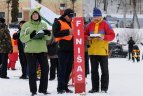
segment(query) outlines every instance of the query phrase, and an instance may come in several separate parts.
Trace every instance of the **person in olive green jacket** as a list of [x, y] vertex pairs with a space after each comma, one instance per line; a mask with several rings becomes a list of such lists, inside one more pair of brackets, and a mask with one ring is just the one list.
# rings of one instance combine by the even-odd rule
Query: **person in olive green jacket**
[[39, 89], [39, 93], [48, 94], [50, 94], [47, 91], [48, 81], [48, 77], [49, 67], [47, 59], [47, 52], [48, 52], [46, 44], [46, 40], [50, 40], [51, 38], [51, 33], [48, 29], [47, 31], [47, 27], [45, 23], [41, 22], [41, 18], [38, 8], [37, 10], [35, 9], [36, 10], [31, 10], [30, 15], [30, 20], [23, 25], [21, 31], [20, 35], [20, 39], [25, 45], [24, 50], [26, 54], [27, 62], [29, 69], [29, 81], [30, 91], [32, 94], [32, 96], [36, 95], [37, 93], [36, 75], [37, 65], [36, 66], [37, 60], [39, 64], [40, 62], [41, 71], [41, 75]]
[[13, 50], [11, 40], [10, 32], [7, 27], [5, 23], [5, 19], [4, 18], [0, 18], [0, 64], [1, 62], [0, 67], [0, 78], [6, 79], [10, 79], [9, 78], [7, 75], [7, 70], [8, 58], [8, 54], [13, 52]]

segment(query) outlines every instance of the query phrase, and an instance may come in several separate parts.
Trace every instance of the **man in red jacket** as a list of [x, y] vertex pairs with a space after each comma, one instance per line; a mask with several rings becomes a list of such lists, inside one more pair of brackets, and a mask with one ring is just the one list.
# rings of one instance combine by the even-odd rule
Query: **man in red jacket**
[[103, 20], [101, 11], [99, 9], [95, 8], [94, 7], [93, 14], [93, 21], [92, 21], [87, 25], [85, 35], [85, 40], [88, 40], [89, 45], [88, 52], [90, 58], [91, 64], [91, 75], [92, 85], [92, 89], [88, 92], [91, 93], [99, 92], [100, 84], [99, 82], [100, 78], [98, 70], [100, 64], [102, 76], [101, 74], [101, 91], [106, 93], [108, 89], [109, 82], [109, 78], [108, 63], [108, 41], [114, 40], [115, 34], [111, 26], [104, 20]]

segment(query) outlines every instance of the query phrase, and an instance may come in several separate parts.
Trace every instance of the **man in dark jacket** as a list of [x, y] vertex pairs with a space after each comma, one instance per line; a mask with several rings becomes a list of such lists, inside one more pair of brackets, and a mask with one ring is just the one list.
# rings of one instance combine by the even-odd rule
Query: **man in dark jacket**
[[22, 25], [26, 22], [24, 21], [20, 21], [19, 26], [19, 31], [17, 33], [13, 34], [13, 39], [18, 41], [18, 46], [19, 54], [19, 58], [22, 69], [22, 77], [21, 75], [20, 79], [27, 79], [27, 66], [26, 57], [24, 51], [24, 43], [21, 42], [20, 37], [20, 33]]
[[129, 58], [130, 61], [131, 57], [131, 56], [134, 44], [136, 43], [134, 41], [131, 36], [130, 39], [128, 42], [128, 48]]
[[0, 18], [0, 58], [2, 66], [1, 67], [0, 77], [5, 79], [9, 79], [9, 77], [7, 77], [7, 71], [8, 57], [8, 53], [12, 53], [13, 50], [12, 47], [11, 39], [9, 31], [7, 28], [6, 24], [5, 23], [5, 19], [4, 18]]
[[72, 9], [66, 9], [64, 12], [64, 13], [58, 20], [54, 22], [53, 27], [53, 33], [55, 37], [55, 39], [58, 43], [58, 56], [59, 60], [58, 73], [58, 83], [57, 92], [60, 94], [67, 92], [68, 93], [72, 93], [72, 91], [68, 89], [68, 83], [70, 74], [72, 69], [73, 63], [73, 30], [72, 25], [71, 21], [72, 23], [72, 18], [74, 15], [74, 13]]

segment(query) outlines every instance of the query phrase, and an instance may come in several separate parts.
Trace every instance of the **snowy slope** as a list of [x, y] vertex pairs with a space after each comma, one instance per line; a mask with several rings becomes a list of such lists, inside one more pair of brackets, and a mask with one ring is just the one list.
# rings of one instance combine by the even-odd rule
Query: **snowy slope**
[[[128, 61], [127, 58], [122, 58], [124, 59], [118, 58], [112, 58], [114, 59], [109, 59], [109, 64], [110, 80], [109, 89], [107, 94], [98, 92], [100, 93], [89, 94], [88, 91], [89, 90], [91, 89], [91, 84], [90, 75], [88, 75], [88, 77], [86, 80], [87, 84], [86, 85], [86, 96], [124, 96], [143, 96], [142, 88], [143, 84], [143, 69], [143, 61], [142, 61], [138, 63], [132, 63], [132, 61]], [[1, 79], [0, 77], [0, 96], [30, 96], [28, 81], [29, 80], [23, 80], [19, 79], [19, 77], [21, 74], [21, 72], [19, 62], [17, 62], [16, 71], [12, 71], [10, 70], [8, 71], [8, 75], [10, 78], [9, 80]], [[49, 81], [49, 85], [48, 90], [52, 94], [47, 96], [80, 96], [82, 95], [78, 95], [67, 93], [61, 95], [57, 94], [56, 90], [57, 84], [57, 80], [53, 80], [55, 81]], [[38, 93], [37, 96], [43, 96], [43, 95]], [[69, 88], [74, 90], [74, 88], [73, 87], [69, 87]], [[39, 82], [40, 81], [36, 82], [39, 83]]]

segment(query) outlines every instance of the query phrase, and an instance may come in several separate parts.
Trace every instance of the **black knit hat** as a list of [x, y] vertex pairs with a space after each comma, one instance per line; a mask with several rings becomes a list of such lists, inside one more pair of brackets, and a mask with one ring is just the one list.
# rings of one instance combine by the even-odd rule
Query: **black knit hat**
[[4, 18], [0, 18], [0, 23], [5, 23], [5, 19]]
[[71, 9], [69, 8], [64, 11], [64, 16], [68, 15], [70, 17], [74, 17], [74, 11]]

